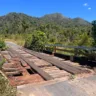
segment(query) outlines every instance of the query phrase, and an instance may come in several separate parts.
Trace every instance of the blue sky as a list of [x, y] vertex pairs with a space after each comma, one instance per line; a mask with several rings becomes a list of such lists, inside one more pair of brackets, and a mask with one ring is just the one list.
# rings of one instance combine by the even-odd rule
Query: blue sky
[[0, 0], [0, 16], [7, 14], [10, 12], [18, 12], [27, 14], [31, 16], [41, 17], [42, 16], [46, 14], [55, 13], [61, 13], [65, 16], [73, 18], [78, 17], [80, 17], [86, 20], [91, 21], [96, 19], [96, 0]]

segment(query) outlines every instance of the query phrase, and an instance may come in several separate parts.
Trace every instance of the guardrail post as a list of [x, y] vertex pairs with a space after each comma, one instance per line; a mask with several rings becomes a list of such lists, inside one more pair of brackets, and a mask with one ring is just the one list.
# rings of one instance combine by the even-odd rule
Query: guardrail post
[[74, 48], [74, 56], [77, 56], [78, 54], [78, 49], [76, 48]]
[[43, 51], [46, 50], [46, 46], [44, 46]]
[[52, 53], [53, 57], [56, 52], [56, 47], [55, 45]]
[[74, 61], [74, 56], [77, 56], [78, 52], [78, 49], [76, 48], [74, 48], [74, 55], [71, 55], [70, 57], [70, 61]]
[[72, 54], [70, 57], [70, 61], [74, 61], [74, 56]]

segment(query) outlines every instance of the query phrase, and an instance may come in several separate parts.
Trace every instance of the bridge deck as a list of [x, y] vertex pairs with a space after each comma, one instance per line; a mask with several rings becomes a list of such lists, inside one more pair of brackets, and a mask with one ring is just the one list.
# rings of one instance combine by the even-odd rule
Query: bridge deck
[[96, 85], [95, 87], [96, 80], [96, 76], [92, 76], [90, 77], [89, 77], [85, 79], [76, 80], [68, 81], [55, 82], [54, 84], [54, 82], [50, 84], [49, 83], [45, 84], [37, 85], [28, 85], [18, 86], [17, 89], [18, 87], [18, 92], [19, 96], [21, 95], [22, 96], [96, 96]]
[[46, 56], [37, 52], [26, 49], [23, 50], [33, 55], [46, 61], [49, 62], [55, 66], [57, 66], [57, 67], [66, 71], [73, 74], [87, 73], [89, 72], [90, 74], [90, 71], [83, 69], [79, 67], [74, 66], [66, 62], [63, 62], [59, 60], [57, 60], [49, 56]]
[[[34, 64], [32, 65], [33, 69], [29, 67], [32, 70], [33, 74], [27, 75], [24, 72], [24, 75], [17, 78], [18, 77], [14, 77], [12, 80], [14, 81], [17, 80], [16, 83], [19, 83], [21, 79], [21, 82], [24, 82], [24, 78], [25, 80], [26, 76], [29, 76], [38, 75], [38, 72], [40, 75], [39, 75], [40, 81], [40, 82], [33, 83], [33, 82], [35, 79], [32, 81], [33, 77], [30, 79], [30, 83], [25, 83], [17, 84], [18, 96], [96, 96], [96, 77], [95, 75], [90, 77], [85, 78], [77, 79], [78, 78], [69, 79], [69, 78], [65, 81], [64, 79], [67, 75], [68, 77], [72, 76], [73, 71], [75, 74], [80, 73], [81, 76], [82, 71], [85, 75], [89, 75], [89, 73], [85, 74], [86, 72], [86, 68], [83, 69], [69, 64], [61, 61], [59, 60], [53, 59], [52, 56], [45, 56], [44, 54], [42, 55], [38, 53], [38, 54], [34, 52], [32, 54], [23, 50], [19, 47], [13, 43], [6, 43], [14, 50], [20, 54], [25, 58], [16, 58], [20, 60], [14, 60], [12, 61], [12, 59], [17, 59], [12, 57], [10, 61], [14, 62], [13, 61], [17, 63], [21, 66], [19, 61], [22, 59], [24, 60], [23, 65], [23, 66], [27, 65], [28, 66], [27, 62], [23, 59], [26, 59], [32, 63], [33, 62]], [[40, 77], [41, 74], [42, 76], [42, 72], [39, 71], [37, 69], [39, 69], [50, 75], [50, 76], [54, 78], [54, 79], [46, 81], [42, 80], [42, 78]], [[21, 84], [25, 84], [26, 85], [21, 85]], [[35, 67], [33, 66], [35, 63]], [[28, 70], [26, 68], [26, 67], [24, 69]], [[33, 72], [37, 71], [36, 73]], [[7, 56], [5, 55], [4, 55], [5, 57]], [[7, 57], [8, 58], [10, 59], [11, 58]], [[63, 67], [63, 70], [60, 70], [62, 69]], [[35, 71], [33, 70], [34, 68], [35, 70]], [[75, 75], [76, 77], [78, 76], [76, 75]], [[23, 79], [20, 78], [23, 77]], [[6, 63], [5, 66], [7, 65]], [[13, 55], [15, 55], [14, 53]], [[24, 63], [25, 61], [26, 63]], [[30, 63], [29, 65], [31, 65]], [[46, 68], [45, 66], [46, 64]], [[64, 78], [62, 78], [63, 76]], [[17, 61], [19, 62], [16, 62]], [[36, 67], [37, 65], [37, 68]], [[62, 72], [63, 71], [63, 74]]]

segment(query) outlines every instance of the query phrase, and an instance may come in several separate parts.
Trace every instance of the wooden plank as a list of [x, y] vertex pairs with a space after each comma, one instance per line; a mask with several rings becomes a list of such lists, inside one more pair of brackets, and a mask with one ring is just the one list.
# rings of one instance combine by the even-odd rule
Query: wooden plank
[[21, 69], [19, 68], [7, 68], [3, 67], [2, 70], [6, 72], [17, 71]]
[[12, 72], [6, 72], [4, 73], [8, 76], [16, 75], [20, 75], [22, 73], [19, 71], [16, 71]]
[[18, 56], [19, 57], [25, 61], [30, 67], [31, 65], [31, 69], [32, 67], [35, 71], [39, 72], [37, 73], [39, 74], [46, 80], [52, 80], [53, 78], [48, 74], [41, 69], [37, 66], [33, 63], [35, 62], [30, 61], [25, 57], [20, 54], [14, 50], [10, 48], [8, 50], [17, 54]]
[[27, 67], [28, 65], [24, 60], [20, 59], [21, 64], [23, 67]]
[[[20, 59], [21, 65], [24, 67], [28, 66], [26, 62], [24, 60]], [[12, 58], [13, 58], [17, 57], [16, 53], [15, 55], [11, 52], [9, 50], [8, 54], [9, 53]]]
[[45, 55], [40, 54], [37, 52], [32, 51], [27, 49], [24, 49], [25, 51], [35, 56], [45, 60], [58, 67], [69, 72], [73, 74], [77, 74], [78, 70], [73, 69], [69, 66], [66, 64], [66, 65], [58, 60], [55, 59], [55, 60], [52, 58], [48, 56], [43, 56]]
[[16, 66], [14, 66], [14, 63], [4, 63], [2, 67], [9, 68], [16, 68]]
[[50, 56], [46, 56], [37, 52], [34, 52], [34, 51], [23, 48], [23, 50], [24, 50], [29, 53], [37, 57], [47, 61], [48, 62], [49, 62], [54, 65], [68, 72], [73, 74], [77, 74], [85, 72], [88, 72], [86, 73], [90, 72], [90, 71], [82, 69], [76, 66], [71, 65], [66, 62], [63, 62], [55, 59]]
[[15, 55], [10, 52], [8, 52], [12, 58], [17, 57]]

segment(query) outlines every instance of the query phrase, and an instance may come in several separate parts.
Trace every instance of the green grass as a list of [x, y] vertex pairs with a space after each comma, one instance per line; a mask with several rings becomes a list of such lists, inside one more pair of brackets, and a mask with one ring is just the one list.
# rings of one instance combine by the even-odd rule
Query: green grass
[[1, 71], [0, 74], [0, 96], [16, 96], [16, 88], [11, 86], [8, 81], [6, 77], [2, 75]]
[[5, 42], [1, 37], [0, 40], [0, 50], [5, 50], [6, 49], [6, 45]]
[[4, 59], [3, 58], [1, 62], [0, 60], [0, 69], [2, 69], [2, 65], [4, 64], [6, 60]]
[[13, 42], [21, 46], [24, 46], [25, 42], [25, 40], [21, 39], [13, 40], [15, 39], [5, 39], [5, 41]]

